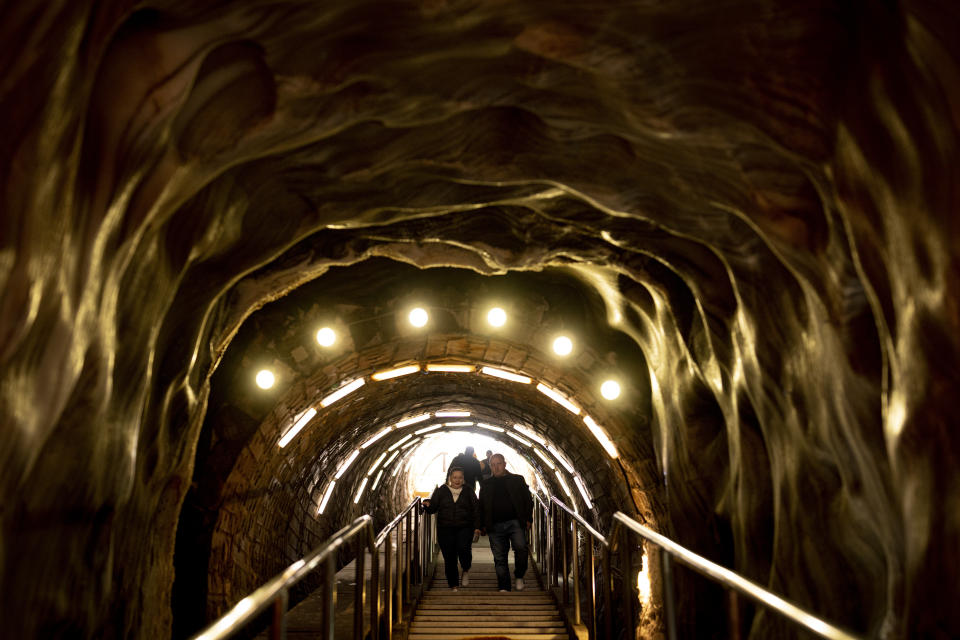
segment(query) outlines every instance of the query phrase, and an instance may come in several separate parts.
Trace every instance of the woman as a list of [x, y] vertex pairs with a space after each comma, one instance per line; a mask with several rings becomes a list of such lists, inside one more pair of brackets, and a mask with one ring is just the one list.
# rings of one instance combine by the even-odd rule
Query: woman
[[[448, 473], [446, 484], [435, 489], [430, 499], [423, 501], [426, 513], [437, 514], [437, 532], [438, 542], [444, 559], [446, 579], [451, 590], [458, 591], [460, 585], [467, 586], [469, 582], [468, 573], [472, 564], [472, 553], [471, 544], [480, 533], [479, 525], [480, 521], [479, 503], [475, 494], [468, 489], [464, 489], [464, 471], [458, 467], [452, 467]], [[458, 558], [463, 571], [462, 581], [458, 579]]]

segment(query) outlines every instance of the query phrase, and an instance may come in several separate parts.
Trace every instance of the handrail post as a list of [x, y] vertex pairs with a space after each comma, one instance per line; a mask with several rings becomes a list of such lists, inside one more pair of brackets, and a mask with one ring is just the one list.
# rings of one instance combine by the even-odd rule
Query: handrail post
[[371, 538], [374, 542], [371, 546], [371, 580], [369, 588], [371, 636], [371, 640], [378, 640], [380, 627], [380, 607], [379, 550], [373, 538], [372, 528], [371, 530]]
[[364, 637], [363, 628], [364, 621], [363, 612], [363, 607], [365, 584], [365, 562], [366, 550], [363, 538], [358, 537], [356, 542], [355, 565], [354, 606], [354, 640], [360, 640]]
[[393, 609], [393, 598], [392, 559], [392, 530], [386, 533], [384, 541], [384, 634], [385, 640], [390, 640], [392, 637]]
[[579, 625], [582, 623], [581, 614], [580, 589], [579, 556], [579, 544], [577, 523], [575, 519], [571, 518], [571, 559], [573, 564], [572, 571], [574, 610], [574, 624]]
[[569, 563], [567, 549], [567, 527], [565, 521], [565, 513], [561, 510], [559, 514], [561, 537], [562, 567], [563, 571], [562, 580], [562, 601], [565, 606], [569, 604], [569, 584], [568, 580], [569, 570]]
[[550, 586], [559, 586], [558, 576], [559, 566], [558, 559], [557, 540], [558, 528], [556, 524], [556, 508], [551, 501], [550, 506], [549, 531], [549, 546], [550, 544], [549, 555], [551, 568], [550, 573]]
[[403, 600], [404, 604], [409, 604], [411, 600], [410, 588], [411, 582], [412, 554], [412, 545], [413, 541], [412, 532], [412, 512], [408, 511], [404, 521], [405, 525], [404, 556], [405, 569], [404, 576]]
[[613, 586], [611, 572], [610, 550], [608, 545], [604, 545], [602, 549], [601, 563], [602, 579], [601, 587], [603, 592], [604, 620], [604, 638], [612, 638], [612, 604], [611, 591]]
[[325, 640], [333, 640], [335, 633], [335, 607], [336, 597], [335, 566], [336, 558], [334, 553], [324, 561], [324, 594], [321, 637]]
[[596, 620], [597, 616], [596, 577], [596, 567], [594, 551], [594, 540], [588, 537], [589, 549], [590, 590], [590, 611], [592, 638], [596, 639], [598, 628]]
[[286, 640], [286, 611], [288, 603], [288, 589], [283, 589], [274, 600], [272, 604], [272, 618], [270, 630], [270, 640]]
[[393, 615], [394, 623], [399, 625], [402, 619], [403, 597], [402, 591], [403, 555], [403, 539], [402, 541], [403, 530], [398, 522], [395, 528], [396, 534], [395, 580], [393, 590], [394, 599]]
[[420, 513], [419, 503], [414, 510], [413, 518], [414, 522], [413, 527], [413, 565], [414, 569], [413, 580], [414, 584], [422, 584], [422, 555], [421, 546], [422, 540], [421, 531], [422, 521]]
[[667, 625], [667, 636], [668, 640], [677, 640], [677, 626], [673, 584], [672, 561], [669, 553], [664, 549], [660, 549], [659, 552], [661, 563], [661, 575], [663, 591], [662, 595], [663, 599]]
[[632, 540], [628, 531], [624, 529], [621, 532], [621, 566], [622, 586], [624, 602], [624, 612], [628, 626], [629, 632], [628, 637], [635, 638], [636, 622], [634, 594], [631, 583], [633, 578], [632, 544]]
[[732, 589], [726, 589], [728, 600], [728, 637], [732, 640], [740, 640], [741, 636], [741, 627], [740, 620], [739, 599], [737, 593]]

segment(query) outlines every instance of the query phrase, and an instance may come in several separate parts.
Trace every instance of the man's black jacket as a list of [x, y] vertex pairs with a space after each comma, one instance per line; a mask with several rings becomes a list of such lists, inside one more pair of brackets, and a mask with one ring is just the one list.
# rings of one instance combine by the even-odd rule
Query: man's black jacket
[[[507, 472], [502, 478], [506, 481], [506, 488], [522, 526], [532, 522], [533, 502], [528, 486], [524, 478], [520, 475]], [[497, 476], [481, 481], [479, 498], [482, 515], [482, 521], [485, 528], [489, 530], [493, 525], [493, 483]]]
[[464, 475], [464, 484], [474, 490], [477, 482], [481, 481], [482, 473], [479, 461], [473, 457], [464, 453], [459, 453], [452, 461], [448, 469], [448, 475], [450, 469], [457, 467], [462, 468]]
[[437, 514], [437, 527], [448, 527], [481, 529], [480, 509], [477, 497], [468, 487], [464, 486], [458, 500], [454, 501], [450, 488], [445, 484], [435, 489], [430, 499], [431, 505], [424, 508], [427, 513]]

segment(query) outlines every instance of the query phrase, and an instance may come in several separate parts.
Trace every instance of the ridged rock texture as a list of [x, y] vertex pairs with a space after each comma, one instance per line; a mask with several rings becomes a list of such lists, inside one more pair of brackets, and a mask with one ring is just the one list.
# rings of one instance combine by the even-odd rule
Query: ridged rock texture
[[[644, 511], [634, 488], [652, 476], [657, 527], [850, 630], [882, 638], [959, 637], [960, 433], [955, 427], [960, 334], [958, 127], [960, 123], [960, 15], [953, 2], [767, 0], [723, 2], [259, 1], [122, 3], [55, 0], [6, 4], [0, 22], [0, 177], [3, 187], [0, 234], [0, 604], [5, 638], [163, 638], [174, 633], [174, 543], [208, 414], [213, 378], [232, 362], [229, 346], [255, 312], [340, 267], [368, 263], [461, 269], [494, 279], [559, 269], [595, 292], [586, 302], [642, 352], [645, 399], [610, 431], [637, 442], [619, 462], [621, 487], [593, 488], [608, 496], [635, 494], [628, 511]], [[763, 615], [754, 622], [752, 637], [786, 637], [794, 632]], [[706, 520], [721, 522], [730, 539], [705, 537], [698, 527]], [[344, 286], [339, 305], [363, 293]]]

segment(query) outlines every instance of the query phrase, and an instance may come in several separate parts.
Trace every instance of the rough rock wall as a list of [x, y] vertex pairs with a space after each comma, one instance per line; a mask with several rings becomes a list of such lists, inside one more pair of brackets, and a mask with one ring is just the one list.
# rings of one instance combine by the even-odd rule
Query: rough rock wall
[[[893, 637], [960, 634], [955, 588], [960, 526], [950, 514], [960, 498], [953, 412], [958, 355], [956, 172], [960, 83], [956, 8], [941, 2], [515, 3], [437, 2], [162, 2], [134, 13], [131, 3], [24, 3], [3, 8], [0, 97], [5, 132], [0, 148], [0, 375], [3, 616], [18, 637], [156, 637], [169, 631], [174, 530], [204, 412], [209, 376], [243, 318], [259, 305], [322, 273], [326, 266], [383, 254], [421, 266], [454, 265], [489, 272], [573, 263], [594, 265], [620, 277], [611, 303], [623, 310], [648, 360], [672, 517], [680, 536], [701, 512], [718, 509], [732, 520], [739, 569], [854, 629]], [[720, 486], [695, 474], [700, 455], [710, 455]]]

